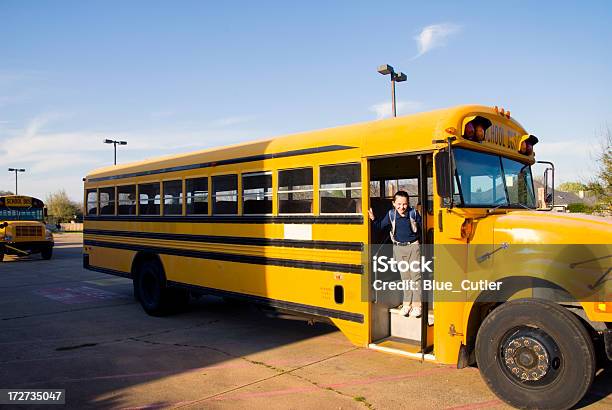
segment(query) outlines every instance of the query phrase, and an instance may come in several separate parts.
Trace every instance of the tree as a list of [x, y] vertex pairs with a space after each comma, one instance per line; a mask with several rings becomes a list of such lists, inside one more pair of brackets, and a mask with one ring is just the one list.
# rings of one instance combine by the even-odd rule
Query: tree
[[560, 184], [558, 188], [560, 191], [567, 192], [577, 193], [580, 191], [586, 191], [587, 189], [586, 185], [582, 183], [578, 182], [565, 182], [561, 184]]
[[7, 195], [13, 195], [13, 192], [12, 191], [8, 191], [0, 190], [0, 196]]
[[612, 211], [612, 131], [608, 127], [603, 135], [597, 151], [594, 156], [598, 167], [597, 172], [594, 178], [586, 184], [587, 189], [595, 194], [597, 200], [596, 209], [600, 211], [607, 212]]
[[69, 222], [72, 218], [80, 212], [77, 204], [68, 198], [67, 193], [63, 189], [53, 193], [49, 194], [46, 199], [46, 206], [48, 211], [48, 215], [54, 218], [56, 222]]

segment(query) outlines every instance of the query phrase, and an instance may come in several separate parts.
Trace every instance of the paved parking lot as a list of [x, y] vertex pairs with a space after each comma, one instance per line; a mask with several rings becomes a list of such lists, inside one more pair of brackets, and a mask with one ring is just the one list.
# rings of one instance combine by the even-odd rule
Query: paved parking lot
[[[230, 304], [216, 298], [204, 298], [194, 303], [190, 311], [170, 317], [156, 318], [147, 316], [133, 298], [131, 281], [81, 269], [81, 236], [77, 234], [57, 235], [54, 259], [43, 262], [38, 255], [17, 260], [12, 258], [0, 265], [0, 388], [66, 388], [67, 407], [72, 408], [278, 408], [377, 408], [462, 409], [507, 408], [486, 388], [475, 368], [457, 370], [452, 367], [420, 362], [352, 346], [335, 328], [322, 324], [309, 325], [305, 320], [260, 310], [250, 305]], [[579, 407], [612, 408], [612, 378], [608, 370], [597, 375], [595, 385]]]

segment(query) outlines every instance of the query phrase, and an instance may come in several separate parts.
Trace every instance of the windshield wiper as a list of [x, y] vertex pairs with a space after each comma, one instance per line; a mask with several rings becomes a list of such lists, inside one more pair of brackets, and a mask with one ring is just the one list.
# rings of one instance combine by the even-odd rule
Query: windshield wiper
[[517, 206], [517, 205], [522, 207], [526, 209], [533, 210], [533, 208], [527, 206], [519, 202], [515, 203], [510, 203], [509, 206]]
[[529, 210], [533, 210], [533, 208], [527, 206], [521, 203], [517, 203], [519, 202], [515, 203], [511, 203], [501, 204], [493, 208], [487, 209], [487, 213], [491, 213], [500, 208], [501, 207], [507, 206], [510, 207], [515, 206], [519, 206]]
[[505, 206], [509, 206], [511, 204], [505, 203], [497, 206], [496, 207], [487, 209], [486, 213], [491, 213], [500, 208], [501, 207]]

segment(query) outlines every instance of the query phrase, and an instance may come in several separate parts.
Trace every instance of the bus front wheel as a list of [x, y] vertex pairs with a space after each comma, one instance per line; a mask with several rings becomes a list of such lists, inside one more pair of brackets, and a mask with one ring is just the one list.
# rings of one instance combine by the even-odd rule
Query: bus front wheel
[[2, 262], [4, 258], [5, 252], [5, 250], [4, 245], [0, 245], [0, 262]]
[[500, 398], [511, 405], [520, 408], [570, 408], [582, 398], [589, 388], [594, 378], [595, 368], [595, 354], [591, 339], [585, 328], [575, 316], [566, 309], [552, 302], [535, 299], [522, 299], [505, 303], [494, 310], [485, 318], [478, 332], [476, 343], [476, 358], [481, 375], [491, 390]]
[[44, 247], [41, 251], [41, 255], [42, 259], [47, 260], [51, 259], [52, 257], [53, 251], [53, 247], [51, 246], [47, 246], [49, 247]]

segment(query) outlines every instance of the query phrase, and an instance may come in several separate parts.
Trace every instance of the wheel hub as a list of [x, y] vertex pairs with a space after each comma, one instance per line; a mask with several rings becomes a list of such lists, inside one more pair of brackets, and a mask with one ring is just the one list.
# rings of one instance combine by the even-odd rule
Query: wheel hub
[[503, 354], [506, 366], [514, 376], [524, 381], [536, 381], [542, 379], [547, 373], [550, 366], [550, 362], [549, 355], [543, 344], [532, 337], [522, 336], [516, 338], [510, 339], [503, 348]]

